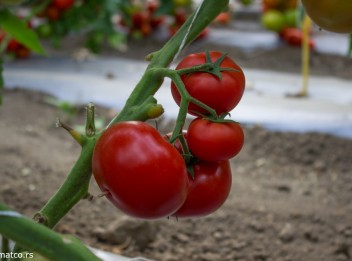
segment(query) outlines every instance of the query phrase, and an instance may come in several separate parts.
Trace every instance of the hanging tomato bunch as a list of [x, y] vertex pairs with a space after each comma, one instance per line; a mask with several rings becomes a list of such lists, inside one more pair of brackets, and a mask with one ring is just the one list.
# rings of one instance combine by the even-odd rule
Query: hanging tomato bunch
[[[243, 147], [244, 139], [244, 132], [238, 123], [225, 118], [241, 99], [245, 88], [245, 79], [242, 69], [230, 58], [225, 54], [214, 51], [188, 55], [182, 60], [174, 71], [167, 71], [173, 80], [171, 87], [173, 97], [185, 116], [187, 112], [197, 116], [190, 124], [187, 131], [175, 127], [174, 134], [161, 135], [154, 127], [142, 122], [123, 122], [115, 124], [106, 130], [99, 139], [95, 147], [93, 157], [93, 172], [98, 185], [110, 201], [124, 213], [138, 218], [151, 219], [173, 216], [180, 218], [205, 216], [214, 212], [225, 202], [230, 192], [232, 181], [231, 169], [229, 160], [237, 155]], [[184, 103], [185, 95], [192, 101], [187, 104]]]
[[150, 1], [142, 3], [128, 6], [128, 8], [125, 8], [123, 13], [119, 22], [120, 24], [133, 38], [138, 39], [148, 36], [161, 25], [164, 24], [165, 16], [157, 11], [160, 6], [158, 1]]
[[[8, 42], [7, 45], [6, 50], [5, 50], [7, 54], [16, 58], [28, 58], [30, 54], [30, 49], [25, 46], [15, 39], [11, 38]], [[0, 44], [5, 39], [6, 33], [1, 31], [0, 32]]]
[[[282, 40], [288, 44], [292, 46], [300, 47], [302, 43], [303, 34], [298, 24], [299, 18], [299, 12], [297, 9], [297, 0], [262, 0], [262, 8], [263, 12], [262, 17], [262, 23], [265, 28], [272, 31], [278, 33]], [[310, 38], [309, 43], [310, 48], [313, 49], [315, 45], [314, 41]]]

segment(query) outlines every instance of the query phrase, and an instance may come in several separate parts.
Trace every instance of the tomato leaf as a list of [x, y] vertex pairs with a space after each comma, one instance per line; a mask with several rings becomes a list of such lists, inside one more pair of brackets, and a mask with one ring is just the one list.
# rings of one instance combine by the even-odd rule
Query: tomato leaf
[[39, 54], [45, 54], [44, 50], [40, 43], [36, 33], [27, 27], [26, 23], [6, 9], [2, 9], [4, 10], [0, 10], [0, 26], [8, 33], [19, 42], [28, 48], [35, 52]]

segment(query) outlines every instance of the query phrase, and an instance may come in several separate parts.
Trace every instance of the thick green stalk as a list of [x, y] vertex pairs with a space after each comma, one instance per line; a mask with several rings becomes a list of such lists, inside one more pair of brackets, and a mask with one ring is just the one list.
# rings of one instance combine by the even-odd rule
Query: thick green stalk
[[[0, 253], [6, 254], [11, 252], [9, 239], [4, 236], [3, 236], [0, 235], [1, 238], [2, 236], [1, 244], [1, 251]], [[1, 257], [0, 261], [5, 261], [9, 259], [5, 257]]]
[[81, 153], [76, 163], [73, 167], [65, 181], [54, 196], [50, 199], [42, 209], [42, 210], [35, 215], [35, 219], [47, 226], [51, 228], [55, 226], [60, 219], [78, 202], [83, 198], [87, 196], [88, 192], [89, 183], [91, 176], [91, 161], [93, 150], [97, 137], [90, 138], [83, 146]]
[[[1, 204], [0, 205], [0, 234], [18, 243], [22, 247], [30, 250], [27, 254], [29, 258], [28, 259], [35, 257], [38, 253], [51, 260], [65, 261], [69, 260], [82, 261], [96, 261], [101, 260], [93, 254], [81, 241], [74, 237], [62, 235], [26, 217], [22, 216]], [[15, 258], [17, 260], [17, 254]]]
[[[92, 159], [93, 151], [96, 142], [101, 134], [100, 132], [91, 137], [85, 137], [84, 143], [82, 145], [82, 150], [79, 157], [62, 186], [59, 189], [40, 211], [35, 215], [35, 219], [39, 222], [51, 228], [55, 226], [59, 222], [62, 217], [66, 215], [69, 210], [82, 199], [88, 196], [88, 188], [92, 173], [91, 163]], [[155, 108], [159, 108], [161, 105], [156, 104], [156, 100], [152, 97], [150, 97], [141, 105], [135, 107], [135, 110], [131, 110], [128, 120], [133, 120], [144, 121], [151, 118], [149, 112]], [[92, 116], [90, 110], [88, 109], [93, 107], [88, 107], [86, 126], [91, 126]]]

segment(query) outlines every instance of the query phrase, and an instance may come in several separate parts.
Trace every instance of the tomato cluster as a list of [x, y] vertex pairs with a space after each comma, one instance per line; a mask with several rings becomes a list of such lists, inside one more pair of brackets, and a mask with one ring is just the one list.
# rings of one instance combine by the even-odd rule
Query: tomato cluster
[[[6, 51], [7, 54], [16, 58], [25, 58], [29, 57], [30, 53], [30, 49], [25, 46], [12, 37], [7, 44]], [[6, 35], [6, 33], [2, 31], [0, 31], [0, 43], [3, 41]]]
[[[191, 159], [193, 170], [193, 178], [190, 178], [190, 188], [184, 205], [173, 215], [179, 218], [205, 216], [217, 210], [226, 200], [230, 192], [232, 181], [231, 171], [229, 159], [237, 155], [242, 148], [244, 141], [244, 133], [241, 127], [238, 123], [228, 120], [223, 120], [220, 115], [225, 115], [235, 108], [241, 99], [245, 88], [245, 77], [241, 68], [231, 59], [220, 52], [212, 51], [214, 52], [192, 54], [186, 57], [180, 62], [176, 68], [178, 70], [211, 62], [219, 66], [220, 76], [210, 72], [196, 72], [189, 74], [182, 75], [181, 79], [190, 96], [215, 110], [220, 117], [213, 118], [209, 116], [209, 112], [197, 105], [191, 103], [187, 109], [190, 114], [199, 116], [190, 123], [187, 131], [184, 135], [190, 152], [193, 156], [193, 162]], [[172, 94], [177, 104], [180, 104], [181, 98], [176, 86], [173, 82], [171, 88]], [[176, 147], [181, 147], [176, 142]]]
[[156, 12], [159, 7], [159, 1], [149, 1], [144, 5], [132, 6], [125, 12], [120, 21], [120, 25], [126, 28], [128, 32], [132, 37], [137, 39], [139, 38], [148, 36], [164, 22], [165, 18], [163, 15], [160, 15]]
[[[214, 212], [225, 202], [230, 192], [232, 181], [231, 169], [229, 159], [237, 155], [243, 146], [244, 138], [243, 130], [239, 124], [230, 120], [225, 120], [223, 116], [212, 115], [206, 109], [191, 104], [188, 109], [189, 113], [196, 115], [202, 115], [206, 117], [197, 117], [191, 123], [187, 131], [182, 132], [175, 140], [171, 140], [172, 133], [163, 136], [153, 127], [143, 122], [123, 122], [117, 123], [108, 128], [98, 140], [94, 150], [92, 167], [95, 178], [99, 186], [109, 200], [119, 209], [130, 216], [146, 219], [153, 219], [171, 216], [180, 218], [205, 216]], [[209, 106], [219, 115], [227, 114], [238, 104], [244, 92], [245, 78], [243, 72], [239, 66], [227, 56], [219, 52], [210, 52], [189, 55], [180, 62], [177, 68], [188, 68], [212, 62], [217, 73], [210, 71], [192, 72], [181, 76], [185, 88], [193, 98]], [[180, 99], [176, 86], [172, 84], [171, 89], [176, 102], [179, 103]]]
[[45, 17], [50, 21], [55, 21], [59, 20], [63, 13], [65, 12], [73, 6], [74, 2], [74, 0], [52, 0], [52, 1], [41, 14], [38, 15], [41, 17]]
[[[66, 33], [66, 29], [57, 25], [63, 18], [64, 14], [74, 6], [74, 0], [52, 0], [48, 5], [41, 13], [37, 14], [38, 17], [41, 18], [41, 22], [35, 29], [40, 38], [49, 38], [56, 34], [60, 31], [60, 34]], [[57, 34], [54, 38], [58, 36]]]
[[[297, 0], [291, 0], [290, 1], [284, 0], [263, 0], [262, 5], [263, 3], [262, 11], [263, 9], [262, 22], [263, 26], [267, 29], [278, 33], [282, 40], [289, 45], [299, 47], [302, 45], [303, 38], [303, 34], [301, 29], [297, 28], [298, 11], [296, 10], [297, 4]], [[309, 42], [310, 49], [314, 49], [315, 45], [314, 41], [310, 38]]]

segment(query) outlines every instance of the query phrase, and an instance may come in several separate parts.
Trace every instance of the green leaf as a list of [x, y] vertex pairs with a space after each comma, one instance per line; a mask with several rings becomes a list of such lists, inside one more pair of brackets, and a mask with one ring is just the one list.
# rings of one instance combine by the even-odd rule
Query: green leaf
[[40, 43], [36, 33], [27, 27], [26, 23], [6, 9], [2, 9], [0, 12], [0, 26], [8, 33], [19, 42], [28, 48], [35, 52], [39, 54], [45, 54], [44, 50]]

